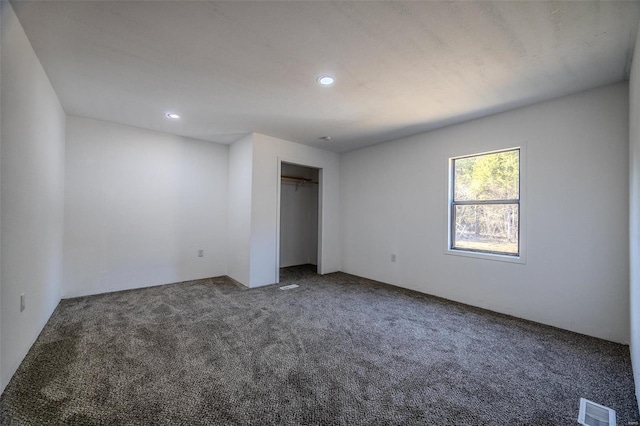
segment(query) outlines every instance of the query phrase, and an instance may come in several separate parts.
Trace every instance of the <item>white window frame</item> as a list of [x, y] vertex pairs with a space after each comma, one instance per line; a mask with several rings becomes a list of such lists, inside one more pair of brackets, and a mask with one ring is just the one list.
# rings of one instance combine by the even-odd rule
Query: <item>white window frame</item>
[[[445, 254], [473, 258], [506, 262], [524, 264], [526, 263], [526, 144], [522, 145], [489, 150], [452, 156], [448, 158], [447, 167], [447, 184], [446, 207]], [[519, 150], [519, 186], [519, 255], [514, 255], [488, 252], [474, 251], [457, 248], [452, 248], [453, 243], [452, 238], [452, 222], [454, 218], [452, 213], [454, 176], [454, 160], [464, 158], [504, 152], [512, 150]]]

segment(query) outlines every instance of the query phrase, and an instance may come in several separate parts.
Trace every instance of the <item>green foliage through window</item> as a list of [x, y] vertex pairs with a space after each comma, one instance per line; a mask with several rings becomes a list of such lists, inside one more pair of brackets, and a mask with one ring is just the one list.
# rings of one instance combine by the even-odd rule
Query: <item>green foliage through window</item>
[[504, 151], [452, 159], [451, 177], [453, 181], [450, 208], [451, 224], [450, 249], [483, 252], [515, 256], [519, 255], [520, 186], [520, 185], [520, 149]]

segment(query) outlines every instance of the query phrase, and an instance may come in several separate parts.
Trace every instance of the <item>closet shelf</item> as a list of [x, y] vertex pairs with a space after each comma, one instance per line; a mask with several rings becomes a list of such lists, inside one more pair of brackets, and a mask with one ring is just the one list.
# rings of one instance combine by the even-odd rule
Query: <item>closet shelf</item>
[[296, 177], [282, 175], [281, 177], [281, 181], [284, 182], [294, 184], [296, 185], [296, 191], [299, 186], [301, 186], [307, 184], [317, 185], [318, 183], [319, 182], [314, 182], [312, 179]]

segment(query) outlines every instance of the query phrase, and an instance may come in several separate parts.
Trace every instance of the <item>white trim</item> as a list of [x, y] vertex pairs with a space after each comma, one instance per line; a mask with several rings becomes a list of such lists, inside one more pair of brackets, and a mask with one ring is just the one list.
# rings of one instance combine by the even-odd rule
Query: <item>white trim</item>
[[320, 274], [322, 270], [323, 225], [324, 221], [323, 208], [323, 200], [324, 196], [323, 192], [324, 184], [324, 171], [323, 167], [302, 162], [298, 160], [285, 158], [278, 155], [277, 160], [278, 161], [277, 168], [278, 177], [276, 211], [276, 261], [275, 265], [276, 271], [276, 279], [275, 284], [280, 283], [280, 237], [281, 193], [281, 185], [280, 180], [281, 176], [282, 162], [286, 163], [316, 169], [318, 170], [318, 207], [317, 252], [317, 273]]
[[275, 284], [280, 283], [280, 231], [281, 197], [281, 171], [282, 161], [279, 156], [277, 159], [277, 173], [276, 204], [276, 241], [275, 264]]
[[[526, 141], [518, 146], [514, 146], [502, 148], [498, 148], [472, 154], [465, 154], [447, 157], [446, 166], [446, 186], [445, 223], [444, 254], [449, 255], [480, 259], [513, 263], [526, 264], [527, 231], [527, 214], [526, 177], [527, 166]], [[494, 253], [489, 253], [472, 251], [468, 251], [460, 249], [451, 249], [451, 215], [450, 211], [451, 203], [453, 176], [452, 160], [509, 151], [519, 149], [519, 187], [519, 252], [518, 256]]]
[[473, 258], [488, 260], [505, 262], [514, 263], [524, 264], [527, 262], [520, 256], [512, 256], [486, 252], [481, 252], [467, 251], [459, 249], [451, 249], [447, 247], [444, 253], [447, 255], [459, 256]]

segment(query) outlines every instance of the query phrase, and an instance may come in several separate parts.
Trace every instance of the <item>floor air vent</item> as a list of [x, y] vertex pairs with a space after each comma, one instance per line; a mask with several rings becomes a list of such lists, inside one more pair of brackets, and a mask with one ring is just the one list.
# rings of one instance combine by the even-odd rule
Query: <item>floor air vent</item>
[[578, 418], [578, 423], [587, 426], [616, 426], [616, 417], [615, 410], [598, 404], [581, 397], [580, 402], [580, 406]]
[[290, 284], [292, 285], [287, 285], [279, 287], [281, 291], [282, 290], [287, 290], [299, 287], [297, 284]]

